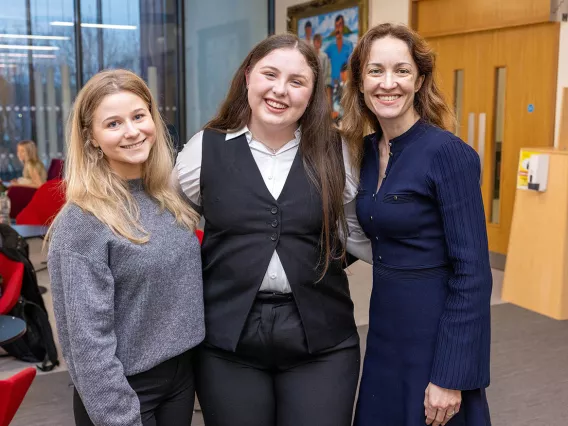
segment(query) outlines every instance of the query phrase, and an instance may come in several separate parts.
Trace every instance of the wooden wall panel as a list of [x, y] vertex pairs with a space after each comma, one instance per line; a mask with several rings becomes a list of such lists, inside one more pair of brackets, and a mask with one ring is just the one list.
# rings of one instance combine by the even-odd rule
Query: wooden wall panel
[[429, 37], [478, 31], [531, 24], [548, 22], [550, 15], [550, 0], [424, 0], [416, 2], [414, 10], [416, 14], [412, 20], [415, 28], [425, 37]]

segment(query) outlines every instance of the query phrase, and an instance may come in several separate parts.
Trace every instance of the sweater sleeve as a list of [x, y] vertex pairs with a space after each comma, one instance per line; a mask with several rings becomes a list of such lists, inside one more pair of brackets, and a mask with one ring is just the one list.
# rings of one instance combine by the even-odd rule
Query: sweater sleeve
[[140, 404], [136, 393], [130, 386], [125, 376], [122, 364], [116, 356], [116, 336], [114, 330], [114, 280], [108, 265], [95, 261], [69, 250], [50, 250], [48, 260], [57, 328], [61, 339], [62, 349], [73, 382], [94, 425], [99, 426], [141, 426]]
[[467, 390], [487, 387], [489, 382], [490, 316], [490, 300], [492, 288], [492, 279], [489, 261], [488, 245], [483, 204], [480, 185], [480, 162], [477, 153], [461, 140], [452, 138], [439, 149], [431, 164], [430, 177], [441, 215], [447, 248], [447, 253], [452, 267], [447, 298], [440, 322], [430, 381], [438, 386], [449, 389]]

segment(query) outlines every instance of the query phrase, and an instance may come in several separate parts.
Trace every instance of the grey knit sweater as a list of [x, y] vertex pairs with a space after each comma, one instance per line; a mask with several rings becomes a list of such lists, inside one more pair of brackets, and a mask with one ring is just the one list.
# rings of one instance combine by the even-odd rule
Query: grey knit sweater
[[142, 188], [141, 180], [130, 182], [132, 193], [140, 208], [141, 223], [150, 234], [149, 243], [138, 245], [113, 234], [108, 227], [75, 205], [66, 207], [57, 222], [49, 249], [48, 260], [57, 328], [62, 349], [73, 382], [82, 399], [91, 419], [96, 426], [141, 426], [140, 405], [137, 396], [125, 377], [145, 371], [199, 344], [205, 338], [200, 247], [196, 236], [175, 223], [173, 215], [167, 211], [161, 211], [158, 204], [149, 198]]

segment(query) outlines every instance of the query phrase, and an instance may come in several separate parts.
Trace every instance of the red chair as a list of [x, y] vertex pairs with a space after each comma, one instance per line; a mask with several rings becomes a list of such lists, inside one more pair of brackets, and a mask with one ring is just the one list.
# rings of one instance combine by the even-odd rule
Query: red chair
[[[36, 188], [21, 186], [10, 186], [8, 189], [7, 194], [11, 201], [10, 218], [15, 219], [18, 215], [31, 201], [37, 189]], [[47, 174], [47, 181], [63, 179], [64, 165], [64, 160], [60, 159], [52, 159]]]
[[55, 179], [63, 179], [64, 164], [64, 160], [60, 159], [52, 159], [50, 165], [50, 166], [47, 172], [47, 181], [49, 181]]
[[38, 188], [29, 204], [20, 212], [16, 218], [17, 225], [42, 225], [46, 226], [50, 225], [53, 220], [65, 203], [65, 190], [63, 181], [60, 179], [54, 179], [47, 182]]
[[204, 232], [201, 230], [196, 228], [195, 233], [198, 238], [200, 244], [202, 244], [203, 239], [204, 235]]
[[20, 295], [24, 273], [24, 263], [16, 262], [8, 258], [0, 252], [0, 275], [2, 275], [2, 295], [0, 298], [0, 315], [3, 315], [7, 313], [14, 307], [18, 300]]
[[10, 218], [14, 219], [29, 203], [33, 197], [36, 191], [36, 188], [20, 186], [10, 186], [8, 189], [7, 194], [10, 199], [11, 203], [10, 214]]
[[36, 368], [30, 367], [23, 370], [11, 377], [5, 380], [0, 380], [0, 426], [8, 426], [14, 417], [17, 411], [29, 389], [36, 375]]

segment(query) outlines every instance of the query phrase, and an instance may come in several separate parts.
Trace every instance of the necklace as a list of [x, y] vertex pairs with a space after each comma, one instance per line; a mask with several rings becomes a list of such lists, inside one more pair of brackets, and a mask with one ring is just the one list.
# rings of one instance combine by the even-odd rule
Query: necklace
[[271, 155], [275, 156], [277, 153], [282, 147], [275, 149], [269, 146], [255, 137], [251, 131], [251, 135], [252, 139], [260, 143], [264, 146], [270, 151]]

